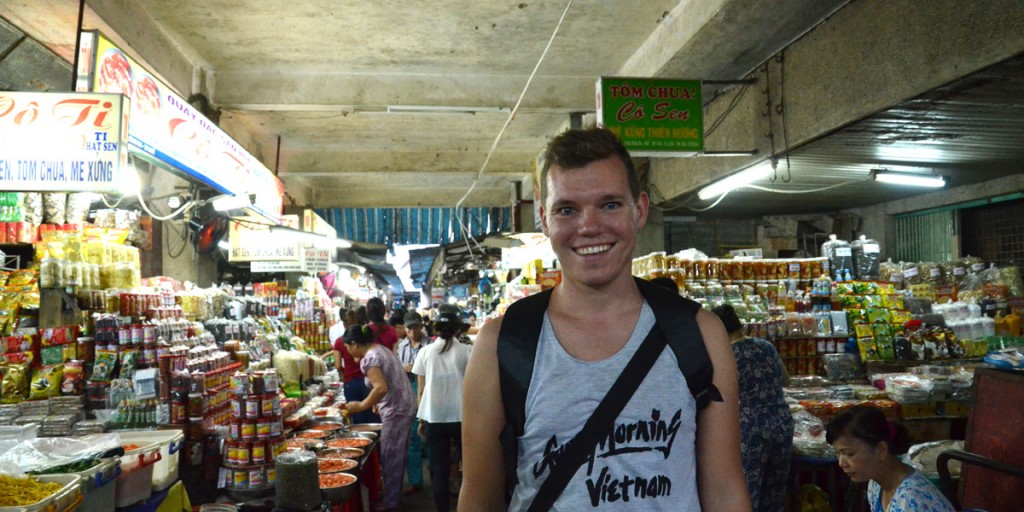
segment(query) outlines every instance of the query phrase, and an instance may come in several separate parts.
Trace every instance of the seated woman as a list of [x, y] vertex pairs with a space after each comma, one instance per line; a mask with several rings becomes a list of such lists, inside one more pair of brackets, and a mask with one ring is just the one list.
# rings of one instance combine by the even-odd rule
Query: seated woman
[[909, 432], [901, 423], [887, 420], [881, 410], [872, 406], [856, 406], [832, 418], [826, 429], [826, 440], [836, 451], [840, 467], [853, 482], [869, 481], [868, 490], [868, 501], [872, 512], [954, 512], [954, 508], [941, 492], [922, 474], [900, 460], [899, 456], [908, 452], [910, 445]]

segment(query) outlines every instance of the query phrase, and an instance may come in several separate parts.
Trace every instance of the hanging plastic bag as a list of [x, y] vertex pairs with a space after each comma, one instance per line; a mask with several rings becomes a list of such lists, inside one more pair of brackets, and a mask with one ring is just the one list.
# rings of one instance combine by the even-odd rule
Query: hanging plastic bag
[[850, 244], [853, 265], [854, 275], [857, 279], [866, 280], [876, 280], [879, 278], [880, 262], [880, 245], [878, 241], [861, 235], [859, 239]]
[[829, 240], [823, 243], [821, 249], [821, 255], [829, 259], [829, 267], [833, 273], [841, 276], [849, 269], [852, 273], [853, 261], [851, 247], [849, 243], [842, 240], [838, 240], [836, 235], [829, 235]]

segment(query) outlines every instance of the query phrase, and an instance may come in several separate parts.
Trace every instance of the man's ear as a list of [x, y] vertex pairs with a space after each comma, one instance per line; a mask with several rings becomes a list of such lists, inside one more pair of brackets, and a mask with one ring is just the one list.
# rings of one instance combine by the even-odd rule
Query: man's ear
[[641, 229], [645, 226], [650, 207], [650, 200], [648, 194], [645, 192], [641, 192], [636, 201], [636, 211], [637, 209], [636, 222], [637, 230]]

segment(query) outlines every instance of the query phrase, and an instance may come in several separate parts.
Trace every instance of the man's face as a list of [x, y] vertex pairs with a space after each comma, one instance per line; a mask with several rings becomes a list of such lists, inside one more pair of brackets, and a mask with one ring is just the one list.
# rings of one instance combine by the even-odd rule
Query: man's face
[[601, 287], [631, 274], [632, 253], [636, 243], [636, 234], [645, 224], [650, 201], [644, 192], [636, 202], [632, 198], [624, 164], [613, 156], [590, 164], [580, 169], [563, 170], [554, 166], [549, 170], [547, 198], [542, 208], [543, 230], [548, 237], [563, 270], [563, 279], [589, 287]]
[[414, 325], [407, 328], [408, 336], [414, 342], [418, 343], [423, 339], [424, 330], [422, 325]]

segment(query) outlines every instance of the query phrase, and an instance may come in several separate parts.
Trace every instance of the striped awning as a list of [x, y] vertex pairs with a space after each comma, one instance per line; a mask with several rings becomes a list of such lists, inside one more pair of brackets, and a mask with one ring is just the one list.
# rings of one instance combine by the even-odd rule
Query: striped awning
[[347, 208], [317, 209], [316, 213], [334, 227], [340, 238], [365, 243], [389, 245], [393, 244], [406, 245], [444, 245], [464, 240], [465, 233], [460, 224], [475, 238], [511, 229], [512, 209], [507, 207], [493, 208], [459, 208], [457, 217], [455, 208]]

